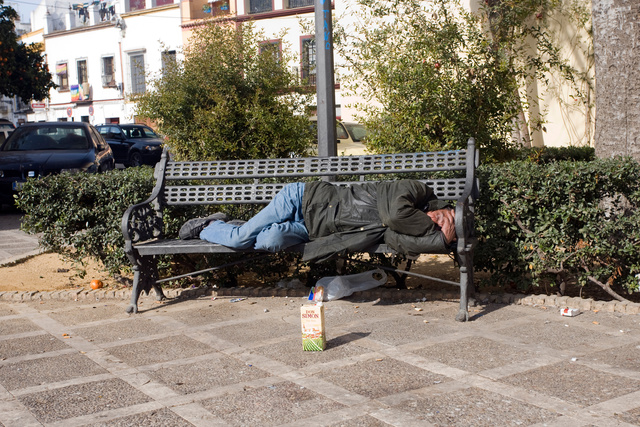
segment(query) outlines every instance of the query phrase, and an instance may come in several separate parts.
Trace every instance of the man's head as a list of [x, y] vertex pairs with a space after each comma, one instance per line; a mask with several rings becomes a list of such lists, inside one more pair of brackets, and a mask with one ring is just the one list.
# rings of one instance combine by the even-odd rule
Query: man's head
[[455, 240], [456, 240], [455, 225], [455, 219], [454, 210], [449, 208], [446, 208], [433, 211], [427, 211], [426, 213], [436, 225], [438, 225], [443, 233], [446, 243], [448, 244]]

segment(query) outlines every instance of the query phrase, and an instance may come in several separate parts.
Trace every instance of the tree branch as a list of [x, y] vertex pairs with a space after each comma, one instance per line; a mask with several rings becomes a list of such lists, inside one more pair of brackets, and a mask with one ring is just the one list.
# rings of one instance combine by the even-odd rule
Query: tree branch
[[594, 277], [592, 276], [588, 276], [589, 281], [590, 281], [599, 286], [615, 299], [622, 302], [630, 302], [630, 301], [621, 296], [617, 293], [611, 289], [611, 288], [608, 284], [604, 283], [601, 282]]

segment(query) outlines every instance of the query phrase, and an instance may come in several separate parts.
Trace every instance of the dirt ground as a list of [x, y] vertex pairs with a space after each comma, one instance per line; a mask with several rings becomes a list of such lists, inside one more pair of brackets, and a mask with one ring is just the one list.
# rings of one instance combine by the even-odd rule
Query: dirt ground
[[[109, 276], [107, 272], [101, 270], [100, 265], [95, 262], [88, 261], [86, 266], [87, 274], [82, 278], [78, 277], [73, 264], [62, 260], [56, 253], [44, 253], [10, 265], [0, 266], [0, 291], [38, 291], [43, 292], [48, 291], [78, 289], [90, 289], [91, 280], [97, 279], [101, 280], [106, 288], [113, 289], [123, 288], [122, 284]], [[423, 274], [454, 281], [458, 280], [458, 270], [454, 266], [453, 262], [448, 256], [436, 255], [422, 255], [410, 270]], [[419, 284], [424, 285], [426, 280], [421, 278], [411, 277], [407, 281], [408, 287], [415, 287]]]
[[0, 266], [0, 291], [46, 291], [80, 289], [90, 289], [91, 280], [98, 279], [105, 285], [114, 288], [122, 287], [118, 282], [110, 278], [107, 272], [101, 271], [99, 264], [89, 261], [86, 268], [87, 273], [84, 278], [77, 277], [77, 272], [72, 263], [63, 261], [56, 253], [44, 253], [13, 264]]

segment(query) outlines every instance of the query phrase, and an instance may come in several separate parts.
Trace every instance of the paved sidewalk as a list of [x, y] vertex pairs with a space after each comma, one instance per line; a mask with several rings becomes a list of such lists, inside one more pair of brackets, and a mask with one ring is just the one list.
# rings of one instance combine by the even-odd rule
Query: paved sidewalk
[[50, 299], [16, 301], [0, 298], [0, 426], [23, 426], [344, 426], [619, 426], [640, 425], [640, 315], [590, 310], [575, 317], [562, 317], [556, 307], [491, 304], [472, 309], [472, 322], [456, 323], [457, 301], [392, 302], [387, 299], [344, 299], [326, 304], [327, 350], [315, 353], [302, 351], [299, 313], [304, 297], [251, 297], [231, 303], [232, 295], [171, 300], [164, 304], [155, 303], [153, 297], [143, 297], [140, 314], [128, 316], [125, 312], [126, 299]]
[[20, 231], [20, 224], [21, 214], [2, 214], [0, 217], [0, 265], [8, 264], [30, 256], [35, 255], [41, 252], [38, 244], [38, 240], [37, 236], [28, 234]]

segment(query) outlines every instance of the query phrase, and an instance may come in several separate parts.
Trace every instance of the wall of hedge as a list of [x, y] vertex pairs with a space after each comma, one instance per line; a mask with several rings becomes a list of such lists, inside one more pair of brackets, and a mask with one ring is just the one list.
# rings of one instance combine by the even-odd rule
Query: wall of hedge
[[528, 161], [517, 161], [496, 165], [486, 165], [480, 167], [481, 193], [477, 209], [477, 230], [479, 241], [474, 264], [477, 270], [491, 273], [483, 283], [526, 290], [537, 285], [562, 285], [572, 281], [583, 285], [587, 283], [609, 286], [618, 292], [638, 291], [640, 267], [640, 164], [629, 158], [615, 158], [585, 162], [563, 161], [539, 164]]
[[[526, 291], [540, 285], [561, 287], [568, 283], [594, 283], [619, 293], [639, 291], [640, 268], [640, 164], [630, 159], [598, 159], [591, 161], [541, 161], [544, 156], [536, 155], [522, 160], [496, 165], [482, 165], [478, 171], [481, 182], [481, 195], [478, 201], [476, 226], [479, 242], [475, 255], [475, 270], [487, 273], [478, 284]], [[151, 168], [129, 168], [98, 175], [80, 174], [73, 175], [65, 174], [29, 181], [20, 195], [18, 206], [26, 213], [22, 228], [28, 232], [42, 233], [41, 246], [79, 262], [87, 256], [99, 260], [113, 276], [130, 268], [123, 251], [123, 240], [120, 228], [121, 217], [128, 206], [148, 198], [154, 182]], [[180, 225], [187, 219], [205, 213], [192, 208], [168, 211], [166, 227], [167, 235], [176, 235]]]

